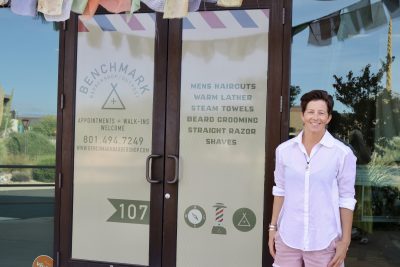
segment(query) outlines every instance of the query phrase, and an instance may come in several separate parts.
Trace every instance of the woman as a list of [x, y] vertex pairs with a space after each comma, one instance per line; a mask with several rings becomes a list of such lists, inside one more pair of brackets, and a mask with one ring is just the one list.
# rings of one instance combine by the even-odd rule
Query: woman
[[276, 150], [276, 166], [274, 174], [276, 184], [273, 188], [274, 201], [272, 218], [269, 228], [269, 250], [274, 259], [274, 267], [308, 267], [338, 267], [343, 265], [351, 239], [351, 233], [353, 213], [356, 201], [354, 197], [355, 191], [354, 187], [356, 168], [356, 158], [351, 149], [335, 138], [325, 129], [332, 118], [333, 98], [324, 90], [314, 90], [305, 94], [301, 98], [303, 129], [298, 136], [283, 143]]

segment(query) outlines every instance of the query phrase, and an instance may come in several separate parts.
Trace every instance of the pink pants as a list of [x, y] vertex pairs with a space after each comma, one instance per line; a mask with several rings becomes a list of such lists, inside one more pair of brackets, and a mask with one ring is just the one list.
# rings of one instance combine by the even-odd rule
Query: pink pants
[[[276, 234], [275, 243], [276, 253], [274, 262], [273, 267], [326, 267], [335, 254], [335, 246], [336, 240], [333, 240], [329, 246], [325, 249], [317, 251], [304, 251], [297, 249], [292, 248], [288, 246], [283, 242], [278, 233]], [[340, 266], [344, 267], [344, 263]]]

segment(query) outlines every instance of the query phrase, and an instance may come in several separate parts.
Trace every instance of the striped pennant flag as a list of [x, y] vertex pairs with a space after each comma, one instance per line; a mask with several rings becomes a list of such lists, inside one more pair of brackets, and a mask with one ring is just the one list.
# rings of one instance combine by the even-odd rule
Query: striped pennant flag
[[139, 10], [140, 8], [140, 0], [132, 0], [132, 3], [130, 12], [133, 13]]
[[164, 8], [165, 0], [142, 0], [142, 2], [146, 4], [149, 8], [157, 12], [163, 12], [164, 10]]
[[12, 1], [11, 2], [11, 11], [16, 14], [18, 15], [29, 16], [36, 16], [37, 14], [37, 0], [14, 0]]
[[186, 17], [188, 13], [189, 4], [188, 0], [166, 0], [164, 8], [164, 13], [163, 18], [179, 18]]
[[100, 0], [100, 5], [104, 7], [107, 10], [112, 13], [118, 13], [122, 12], [131, 11], [132, 1], [133, 0]]
[[62, 11], [60, 15], [50, 15], [46, 14], [44, 15], [46, 20], [49, 21], [64, 21], [68, 19], [69, 19], [73, 0], [64, 0], [62, 6]]
[[83, 14], [84, 10], [85, 11], [88, 1], [89, 0], [73, 0], [73, 3], [71, 9], [74, 13]]
[[62, 11], [62, 8], [63, 0], [38, 0], [38, 11], [44, 14], [51, 15], [61, 15]]
[[218, 6], [227, 7], [240, 7], [242, 4], [243, 0], [218, 0], [217, 3]]
[[88, 16], [93, 17], [100, 3], [100, 0], [88, 0], [88, 1], [87, 5], [83, 14]]

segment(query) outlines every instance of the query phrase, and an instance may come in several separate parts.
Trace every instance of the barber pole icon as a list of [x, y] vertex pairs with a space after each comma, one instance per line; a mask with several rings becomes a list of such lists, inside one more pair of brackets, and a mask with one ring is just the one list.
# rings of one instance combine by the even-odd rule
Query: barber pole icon
[[217, 208], [216, 209], [215, 214], [215, 220], [214, 225], [212, 229], [212, 234], [219, 234], [226, 235], [226, 230], [224, 226], [223, 225], [224, 208], [225, 210], [226, 206], [222, 203], [216, 203], [213, 207]]

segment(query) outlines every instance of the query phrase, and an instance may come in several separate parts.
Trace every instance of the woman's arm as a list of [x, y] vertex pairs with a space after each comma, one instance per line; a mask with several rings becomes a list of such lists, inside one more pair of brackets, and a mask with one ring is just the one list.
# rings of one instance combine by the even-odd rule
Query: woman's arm
[[[278, 219], [284, 200], [285, 191], [284, 168], [280, 155], [279, 149], [277, 147], [276, 151], [275, 164], [274, 179], [276, 184], [273, 188], [272, 192], [274, 196], [272, 216], [270, 224], [276, 226]], [[275, 258], [275, 242], [276, 228], [271, 230], [269, 226], [268, 233], [269, 237], [268, 242], [269, 249], [271, 256]]]
[[351, 232], [353, 217], [353, 211], [355, 207], [356, 201], [354, 197], [355, 195], [356, 158], [352, 152], [349, 152], [345, 157], [342, 166], [341, 170], [338, 176], [339, 202], [340, 216], [342, 231], [342, 235], [341, 239], [336, 244], [336, 252], [334, 257], [328, 265], [328, 267], [339, 267], [343, 262], [346, 256], [348, 248], [350, 244], [351, 240]]
[[351, 241], [351, 233], [353, 217], [353, 211], [349, 209], [345, 208], [340, 208], [340, 213], [342, 232], [342, 238], [336, 244], [336, 252], [334, 257], [328, 265], [328, 267], [340, 267], [346, 257], [347, 251]]
[[340, 212], [342, 231], [342, 236], [341, 241], [343, 241], [347, 243], [347, 245], [350, 245], [351, 239], [351, 233], [353, 218], [353, 211], [349, 209], [344, 208], [340, 208]]
[[[284, 199], [284, 197], [282, 196], [274, 196], [273, 207], [271, 222], [271, 225], [277, 225], [277, 223], [278, 217], [283, 205]], [[273, 258], [275, 258], [275, 248], [274, 243], [275, 245], [275, 239], [276, 231], [272, 230], [273, 231], [269, 230], [269, 237], [268, 244], [270, 253]]]

